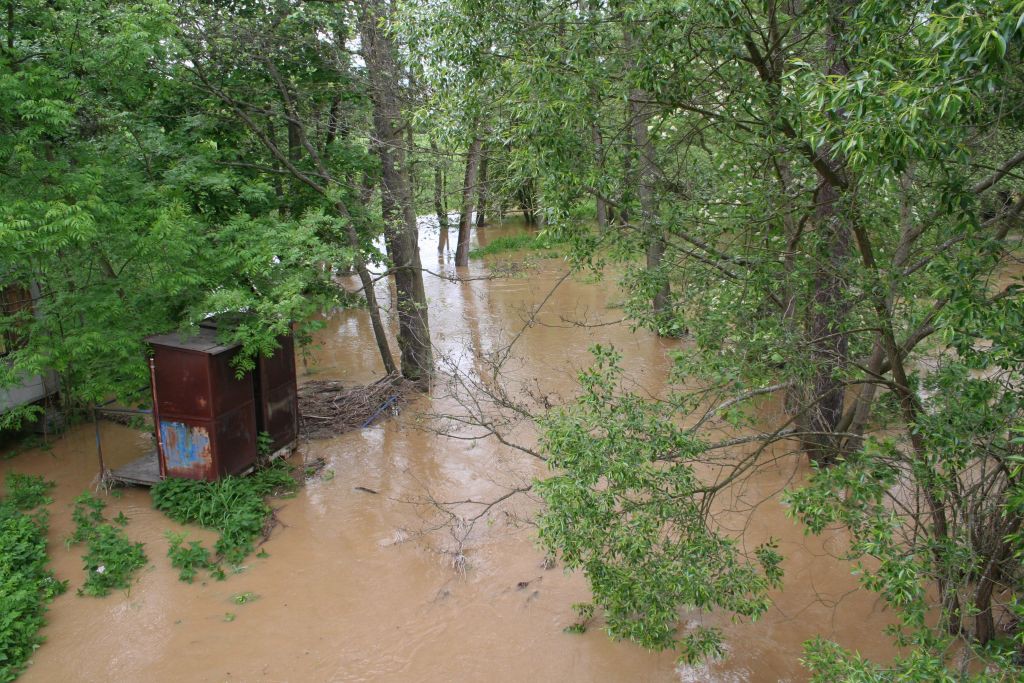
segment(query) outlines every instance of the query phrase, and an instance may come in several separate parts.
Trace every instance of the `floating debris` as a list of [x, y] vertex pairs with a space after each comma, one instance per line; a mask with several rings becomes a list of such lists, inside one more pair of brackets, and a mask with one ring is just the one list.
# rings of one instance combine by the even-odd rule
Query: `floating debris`
[[389, 376], [368, 385], [356, 385], [348, 387], [337, 381], [311, 381], [300, 386], [298, 391], [302, 434], [305, 438], [318, 439], [329, 438], [359, 428], [367, 427], [382, 416], [399, 414], [402, 405], [417, 388], [416, 384], [399, 376]]

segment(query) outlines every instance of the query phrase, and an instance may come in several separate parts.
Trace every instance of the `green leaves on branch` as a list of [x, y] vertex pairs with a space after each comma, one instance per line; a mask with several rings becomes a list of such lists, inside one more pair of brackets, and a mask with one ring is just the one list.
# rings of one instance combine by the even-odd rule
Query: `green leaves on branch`
[[583, 571], [590, 582], [595, 603], [601, 607], [610, 633], [656, 649], [680, 647], [685, 657], [694, 659], [721, 651], [720, 633], [700, 630], [681, 637], [686, 610], [722, 610], [755, 619], [769, 608], [768, 590], [782, 582], [781, 559], [771, 542], [761, 545], [751, 557], [745, 556], [736, 541], [711, 529], [702, 504], [711, 493], [698, 479], [693, 467], [704, 445], [675, 423], [670, 409], [622, 390], [618, 352], [598, 346], [594, 348], [595, 366], [581, 374], [582, 394], [571, 406], [550, 412], [542, 421], [542, 445], [554, 474], [535, 485], [547, 506], [539, 521], [541, 543], [551, 552], [557, 553], [568, 569]]

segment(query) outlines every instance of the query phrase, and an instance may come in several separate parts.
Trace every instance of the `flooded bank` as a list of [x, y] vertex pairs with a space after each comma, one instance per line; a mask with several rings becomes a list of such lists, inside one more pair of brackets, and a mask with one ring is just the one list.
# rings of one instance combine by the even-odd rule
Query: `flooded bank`
[[[151, 508], [148, 491], [132, 488], [109, 500], [108, 515], [127, 514], [127, 536], [145, 543], [150, 562], [130, 591], [95, 600], [74, 595], [83, 578], [80, 546], [67, 550], [61, 540], [71, 532], [71, 501], [90, 486], [97, 469], [92, 425], [76, 427], [46, 450], [30, 451], [0, 465], [0, 470], [41, 474], [57, 482], [51, 512], [50, 550], [56, 575], [71, 582], [69, 591], [53, 602], [43, 634], [47, 639], [21, 681], [523, 681], [797, 681], [807, 678], [799, 663], [802, 642], [815, 635], [833, 638], [871, 658], [891, 654], [881, 632], [889, 618], [873, 595], [859, 590], [849, 564], [837, 559], [845, 540], [836, 534], [807, 538], [773, 497], [806, 474], [805, 458], [784, 454], [720, 503], [731, 511], [724, 521], [751, 546], [773, 536], [785, 558], [785, 589], [760, 622], [733, 624], [723, 615], [691, 614], [693, 622], [721, 625], [726, 630], [730, 656], [705, 668], [677, 667], [673, 653], [652, 653], [629, 643], [611, 641], [596, 622], [581, 636], [562, 632], [574, 621], [573, 604], [589, 598], [584, 578], [547, 568], [528, 521], [535, 502], [522, 495], [500, 507], [461, 544], [431, 501], [484, 500], [545, 473], [542, 464], [490, 439], [460, 440], [433, 433], [424, 415], [453, 409], [445, 390], [411, 403], [399, 417], [330, 439], [303, 442], [293, 462], [324, 458], [334, 477], [313, 480], [293, 498], [273, 501], [282, 524], [264, 546], [269, 558], [250, 557], [246, 569], [222, 582], [182, 584], [167, 560], [165, 532], [182, 528]], [[566, 266], [558, 259], [530, 256], [526, 270], [515, 276], [485, 280], [489, 267], [501, 272], [512, 257], [496, 257], [457, 274], [472, 278], [459, 283], [437, 276], [456, 273], [448, 260], [435, 258], [436, 235], [423, 231], [424, 265], [439, 275], [426, 277], [432, 333], [439, 357], [472, 375], [479, 354], [493, 353], [519, 332], [512, 372], [556, 403], [575, 394], [575, 374], [589, 363], [588, 347], [597, 342], [621, 349], [631, 382], [656, 396], [670, 367], [667, 355], [677, 344], [621, 323], [620, 296], [611, 280], [562, 279]], [[369, 382], [383, 373], [365, 312], [356, 310], [333, 313], [299, 361], [299, 381], [334, 379], [353, 384]], [[105, 456], [113, 467], [146, 449], [149, 436], [109, 422], [103, 425]], [[523, 228], [513, 226], [478, 230], [477, 243]], [[239, 606], [231, 597], [245, 591], [259, 597]], [[210, 541], [212, 534], [190, 529], [191, 537]], [[531, 314], [561, 280], [538, 316]], [[381, 283], [380, 299], [388, 301], [387, 284]]]

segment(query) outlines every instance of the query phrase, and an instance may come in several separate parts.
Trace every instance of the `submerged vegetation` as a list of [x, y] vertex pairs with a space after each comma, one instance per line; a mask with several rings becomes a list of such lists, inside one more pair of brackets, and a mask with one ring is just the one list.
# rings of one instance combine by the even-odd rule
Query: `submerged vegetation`
[[6, 495], [3, 502], [12, 506], [19, 511], [26, 511], [48, 505], [54, 501], [48, 494], [55, 487], [55, 483], [47, 480], [40, 476], [27, 475], [15, 472], [9, 472], [5, 479]]
[[298, 486], [287, 463], [277, 459], [272, 465], [246, 476], [230, 476], [211, 482], [169, 478], [154, 486], [151, 492], [154, 507], [179, 523], [194, 524], [220, 532], [212, 553], [198, 541], [187, 541], [185, 534], [167, 534], [170, 542], [169, 556], [174, 567], [180, 570], [180, 579], [191, 583], [200, 568], [206, 570], [215, 578], [223, 579], [225, 575], [221, 562], [237, 568], [255, 549], [256, 540], [268, 535], [274, 511], [266, 501], [266, 497], [292, 491]]
[[517, 235], [503, 236], [492, 239], [484, 246], [472, 249], [469, 253], [470, 258], [479, 258], [512, 251], [525, 250], [552, 251], [560, 244], [554, 237], [546, 233], [534, 234], [525, 233]]
[[113, 590], [126, 590], [130, 588], [135, 573], [147, 564], [147, 558], [142, 543], [132, 542], [122, 528], [126, 522], [123, 513], [115, 521], [116, 525], [106, 522], [103, 512], [106, 502], [87, 491], [75, 499], [72, 517], [76, 527], [66, 542], [68, 547], [85, 542], [87, 551], [83, 558], [86, 580], [77, 593], [83, 596], [102, 597], [107, 595]]
[[32, 654], [44, 640], [38, 633], [45, 623], [47, 604], [66, 590], [66, 583], [57, 580], [48, 568], [49, 558], [46, 551], [48, 523], [48, 512], [37, 508], [53, 502], [45, 496], [54, 484], [39, 477], [9, 474], [6, 479], [6, 490], [0, 500], [0, 682], [13, 681], [26, 666]]

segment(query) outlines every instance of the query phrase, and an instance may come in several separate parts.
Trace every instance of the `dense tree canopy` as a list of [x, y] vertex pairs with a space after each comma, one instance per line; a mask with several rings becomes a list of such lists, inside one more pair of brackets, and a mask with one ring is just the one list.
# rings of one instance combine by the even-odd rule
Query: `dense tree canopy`
[[[147, 383], [142, 340], [147, 334], [185, 327], [215, 312], [246, 311], [255, 314], [232, 334], [246, 345], [247, 358], [273, 349], [275, 336], [319, 308], [338, 303], [345, 295], [330, 279], [331, 269], [387, 259], [373, 244], [385, 224], [372, 203], [380, 166], [370, 143], [371, 103], [363, 69], [352, 66], [346, 41], [355, 31], [357, 8], [258, 3], [128, 4], [13, 2], [9, 2], [1, 78], [5, 104], [2, 115], [3, 194], [0, 211], [3, 282], [40, 295], [3, 320], [3, 331], [19, 338], [0, 370], [3, 384], [50, 369], [60, 372], [64, 400], [80, 404], [128, 394]], [[5, 413], [4, 425], [17, 425], [26, 410]], [[395, 367], [381, 329], [384, 358]]]

